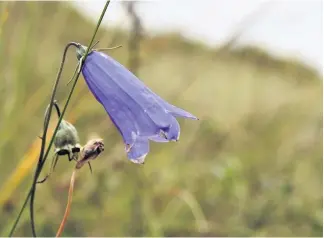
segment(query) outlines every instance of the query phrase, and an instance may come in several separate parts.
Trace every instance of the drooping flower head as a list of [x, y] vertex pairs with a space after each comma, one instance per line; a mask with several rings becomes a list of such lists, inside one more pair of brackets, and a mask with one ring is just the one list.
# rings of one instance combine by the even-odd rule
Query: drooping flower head
[[[98, 101], [102, 104], [112, 121], [122, 136], [125, 144], [125, 148], [129, 160], [135, 163], [143, 164], [146, 156], [149, 151], [149, 140], [160, 142], [178, 141], [180, 134], [180, 127], [176, 117], [181, 117], [198, 120], [197, 118], [184, 110], [170, 104], [153, 92], [140, 80], [124, 66], [106, 54], [93, 50], [88, 55], [82, 66], [82, 74], [90, 90]], [[77, 56], [79, 60], [86, 53], [86, 47], [80, 45], [77, 50]]]

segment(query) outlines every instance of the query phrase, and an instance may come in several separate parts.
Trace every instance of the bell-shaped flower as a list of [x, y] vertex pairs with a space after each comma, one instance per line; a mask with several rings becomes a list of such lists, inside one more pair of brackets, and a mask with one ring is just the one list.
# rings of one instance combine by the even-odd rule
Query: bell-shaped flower
[[[102, 104], [112, 121], [122, 136], [125, 144], [125, 148], [129, 159], [135, 163], [143, 164], [146, 156], [149, 151], [149, 140], [159, 142], [178, 141], [180, 134], [180, 127], [176, 117], [181, 117], [198, 120], [197, 118], [184, 110], [170, 104], [153, 92], [140, 80], [124, 66], [109, 56], [101, 52], [93, 50], [89, 53], [82, 66], [82, 74], [90, 90], [98, 101]], [[78, 60], [85, 55], [86, 47], [80, 45], [77, 51]]]

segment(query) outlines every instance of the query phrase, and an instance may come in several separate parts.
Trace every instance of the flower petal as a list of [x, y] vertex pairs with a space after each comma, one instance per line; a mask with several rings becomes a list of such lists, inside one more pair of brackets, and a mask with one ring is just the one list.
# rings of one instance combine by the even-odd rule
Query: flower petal
[[110, 82], [107, 84], [115, 84], [115, 87], [119, 87], [120, 93], [122, 92], [130, 98], [132, 102], [149, 116], [157, 126], [162, 127], [168, 127], [169, 125], [168, 121], [170, 118], [170, 116], [164, 108], [158, 102], [155, 94], [150, 91], [139, 79], [126, 68], [112, 58], [100, 52], [93, 51], [86, 59], [85, 68], [93, 61], [95, 61], [91, 64], [97, 66], [96, 72], [100, 71], [105, 76], [105, 80]]
[[82, 72], [85, 80], [89, 88], [95, 97], [103, 106], [114, 124], [122, 136], [125, 144], [128, 157], [133, 163], [144, 163], [145, 158], [149, 151], [149, 140], [159, 142], [178, 141], [180, 134], [180, 126], [175, 117], [181, 117], [193, 119], [198, 119], [188, 112], [167, 102], [153, 92], [140, 80], [125, 67], [109, 56], [100, 52], [92, 51], [87, 57], [82, 68]]
[[164, 130], [163, 130], [165, 134], [167, 140], [172, 141], [178, 141], [180, 136], [180, 126], [177, 120], [173, 117], [172, 119], [172, 123], [169, 128], [168, 128]]
[[165, 107], [172, 115], [176, 117], [180, 117], [196, 120], [198, 120], [199, 119], [190, 113], [182, 109], [168, 103], [169, 102], [163, 101]]
[[[145, 111], [144, 112], [135, 101], [126, 94], [115, 84], [109, 78], [105, 78], [106, 74], [101, 77], [98, 77], [98, 72], [103, 72], [97, 69], [96, 70], [96, 65], [91, 65], [91, 69], [88, 64], [83, 68], [83, 72], [85, 80], [90, 89], [96, 97], [98, 101], [102, 104], [113, 122], [116, 126], [122, 135], [124, 139], [125, 143], [132, 144], [132, 132], [138, 135], [145, 136], [150, 136], [154, 135], [158, 133], [160, 129], [148, 115]], [[96, 75], [92, 74], [96, 71]]]
[[145, 160], [145, 158], [149, 151], [149, 142], [147, 138], [137, 137], [132, 145], [130, 145], [130, 148], [127, 153], [128, 157], [128, 159], [134, 163], [143, 164]]
[[149, 137], [149, 139], [155, 142], [164, 143], [169, 142], [169, 140], [168, 140], [163, 136], [161, 134], [157, 134], [159, 135], [156, 135]]

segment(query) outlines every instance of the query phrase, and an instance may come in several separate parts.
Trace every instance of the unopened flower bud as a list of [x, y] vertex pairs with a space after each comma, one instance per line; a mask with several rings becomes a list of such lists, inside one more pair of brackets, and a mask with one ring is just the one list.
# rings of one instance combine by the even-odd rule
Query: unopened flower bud
[[74, 126], [70, 123], [64, 120], [62, 120], [60, 124], [56, 135], [54, 139], [55, 151], [58, 155], [68, 155], [70, 160], [74, 159], [75, 154], [79, 152], [80, 152], [80, 148], [79, 139], [77, 131]]

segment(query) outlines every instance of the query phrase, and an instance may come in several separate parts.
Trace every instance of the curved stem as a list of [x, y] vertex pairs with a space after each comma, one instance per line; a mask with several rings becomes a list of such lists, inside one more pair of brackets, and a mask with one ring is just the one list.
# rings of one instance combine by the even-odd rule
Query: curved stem
[[74, 170], [71, 177], [70, 185], [68, 195], [68, 199], [64, 215], [58, 230], [56, 234], [56, 238], [57, 237], [61, 236], [62, 233], [67, 220], [67, 218], [70, 212], [72, 201], [74, 186], [76, 170]]
[[[61, 63], [57, 76], [56, 80], [54, 84], [51, 97], [49, 106], [45, 115], [43, 134], [41, 138], [42, 142], [41, 146], [40, 153], [36, 169], [34, 176], [33, 183], [31, 188], [19, 213], [18, 217], [17, 217], [13, 226], [9, 234], [10, 238], [11, 237], [18, 223], [23, 211], [25, 208], [30, 197], [34, 198], [34, 197], [36, 182], [42, 168], [42, 159], [44, 154], [46, 143], [46, 138], [52, 109], [57, 88], [61, 75], [65, 61], [67, 51], [70, 46], [78, 46], [78, 44], [74, 42], [71, 42], [66, 45], [63, 55]], [[36, 236], [33, 220], [34, 219], [33, 212], [31, 212], [32, 226], [32, 231], [34, 236]]]
[[56, 109], [58, 118], [62, 116], [61, 115], [60, 109], [58, 105], [56, 99], [54, 102], [54, 105]]
[[[54, 138], [57, 132], [59, 125], [60, 124], [65, 113], [68, 105], [71, 98], [77, 82], [81, 71], [79, 71], [72, 79], [74, 82], [72, 86], [71, 90], [68, 96], [68, 98], [64, 107], [60, 118], [54, 131], [52, 138], [50, 142], [47, 150], [44, 156], [44, 159], [42, 163], [44, 164], [46, 160], [52, 145], [54, 141]], [[110, 2], [110, 0], [108, 0], [102, 12], [98, 22], [94, 33], [89, 45], [92, 45], [93, 42], [100, 25], [105, 13], [108, 6]], [[87, 57], [89, 52], [89, 48], [88, 46], [83, 62]]]
[[[51, 102], [47, 107], [45, 112], [44, 127], [43, 125], [44, 131], [46, 127], [46, 123], [48, 120], [49, 114], [50, 114], [49, 112], [51, 104]], [[61, 116], [61, 113], [58, 105], [56, 99], [55, 101], [54, 99], [53, 104], [55, 107], [57, 112], [58, 118]]]
[[[34, 201], [36, 186], [37, 181], [40, 174], [40, 172], [44, 164], [45, 163], [49, 153], [60, 124], [65, 113], [73, 93], [81, 71], [80, 71], [76, 74], [74, 82], [63, 110], [58, 122], [51, 139], [46, 152], [43, 158], [45, 158], [43, 160], [39, 160], [40, 168], [40, 169], [36, 171], [34, 179], [33, 184], [31, 195], [30, 207], [31, 223], [34, 237], [35, 236], [36, 236], [35, 232], [34, 221]], [[111, 0], [108, 0], [106, 3], [104, 8], [99, 19], [95, 30], [91, 40], [89, 44], [89, 46], [91, 46], [93, 42], [98, 30], [106, 11], [109, 5], [110, 1]], [[89, 52], [89, 48], [88, 46], [83, 62], [84, 62]], [[76, 43], [72, 44], [77, 47], [80, 45]], [[82, 64], [81, 67], [82, 69]], [[47, 126], [48, 128], [48, 123]]]
[[[74, 42], [69, 42], [66, 46], [64, 50], [63, 57], [61, 63], [52, 92], [48, 113], [48, 115], [45, 119], [43, 136], [42, 137], [42, 141], [39, 159], [38, 162], [34, 176], [33, 182], [31, 190], [30, 214], [30, 215], [32, 231], [33, 236], [36, 237], [36, 233], [34, 221], [34, 211], [33, 207], [34, 203], [36, 188], [37, 181], [43, 166], [43, 160], [46, 143], [46, 138], [49, 124], [51, 116], [52, 109], [54, 102], [54, 100], [59, 81], [62, 73], [68, 49], [72, 46], [78, 46], [78, 44]], [[53, 134], [52, 138], [54, 138], [56, 134]]]
[[67, 86], [71, 83], [78, 71], [79, 66], [80, 62], [79, 61], [74, 72], [73, 76], [72, 77], [67, 84]]
[[[71, 97], [77, 82], [80, 72], [73, 78], [75, 78], [74, 83], [71, 90], [66, 103], [63, 110], [53, 134], [46, 152], [44, 156], [46, 141], [46, 137], [52, 109], [54, 99], [56, 92], [57, 86], [62, 72], [63, 66], [65, 61], [66, 53], [69, 47], [73, 45], [78, 48], [79, 44], [74, 42], [71, 42], [66, 46], [64, 51], [63, 58], [53, 89], [49, 109], [49, 115], [45, 118], [44, 129], [42, 140], [42, 144], [39, 158], [34, 177], [32, 186], [18, 215], [10, 232], [8, 237], [11, 237], [16, 228], [16, 227], [30, 197], [31, 198], [30, 205], [30, 213], [31, 221], [33, 236], [37, 237], [36, 236], [34, 221], [34, 203], [36, 187], [37, 180], [43, 167], [44, 163], [45, 163], [57, 132]], [[105, 5], [98, 22], [94, 33], [89, 45], [92, 45], [93, 42], [102, 20], [108, 7], [110, 0], [108, 0]], [[84, 59], [84, 61], [89, 52], [89, 48], [88, 48]]]

